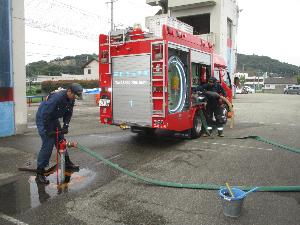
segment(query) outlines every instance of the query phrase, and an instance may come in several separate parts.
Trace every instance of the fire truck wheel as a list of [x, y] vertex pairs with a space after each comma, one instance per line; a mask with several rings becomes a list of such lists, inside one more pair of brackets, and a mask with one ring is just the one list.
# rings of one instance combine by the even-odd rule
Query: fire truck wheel
[[201, 112], [197, 111], [194, 116], [193, 123], [193, 128], [191, 130], [191, 137], [194, 138], [199, 138], [201, 134], [202, 130], [202, 123], [200, 115], [200, 113]]

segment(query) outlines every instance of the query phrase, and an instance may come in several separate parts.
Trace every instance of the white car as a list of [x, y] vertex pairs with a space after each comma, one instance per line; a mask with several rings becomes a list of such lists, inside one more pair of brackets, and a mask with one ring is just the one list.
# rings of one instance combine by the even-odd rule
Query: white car
[[242, 89], [238, 88], [236, 88], [236, 94], [242, 94]]
[[255, 90], [252, 88], [248, 86], [244, 86], [244, 88], [247, 92], [248, 93], [255, 93]]
[[244, 87], [240, 87], [242, 88], [236, 88], [236, 92], [234, 93], [239, 94], [247, 94], [250, 92]]

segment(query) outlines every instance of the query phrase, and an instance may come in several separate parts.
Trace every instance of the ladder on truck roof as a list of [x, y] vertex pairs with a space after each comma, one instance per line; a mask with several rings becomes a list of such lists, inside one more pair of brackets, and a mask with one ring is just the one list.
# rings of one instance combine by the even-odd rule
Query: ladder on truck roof
[[165, 101], [166, 94], [166, 90], [167, 90], [165, 86], [166, 83], [165, 78], [165, 68], [166, 70], [165, 61], [165, 45], [163, 41], [160, 41], [156, 42], [152, 42], [151, 45], [151, 81], [152, 91], [151, 95], [152, 101], [152, 117], [157, 117], [164, 118], [166, 115], [165, 109], [166, 107], [166, 99]]

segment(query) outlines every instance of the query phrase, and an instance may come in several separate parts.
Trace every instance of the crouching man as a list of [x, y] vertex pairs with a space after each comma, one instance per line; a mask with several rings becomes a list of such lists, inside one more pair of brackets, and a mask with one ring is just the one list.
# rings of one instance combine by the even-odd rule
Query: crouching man
[[[208, 125], [207, 129], [210, 135], [212, 131], [212, 128], [213, 124], [217, 125], [216, 126], [218, 131], [218, 136], [223, 137], [224, 137], [223, 130], [223, 125], [226, 124], [227, 120], [226, 111], [223, 110], [225, 110], [222, 106], [222, 100], [219, 95], [221, 95], [226, 98], [226, 93], [222, 86], [218, 83], [217, 84], [217, 79], [213, 77], [210, 77], [207, 84], [200, 85], [197, 87], [192, 89], [193, 92], [199, 92], [197, 91], [203, 92], [203, 95], [205, 95], [207, 99], [206, 112], [206, 114]], [[214, 123], [213, 119], [213, 115], [216, 119], [215, 123]]]
[[[75, 100], [81, 97], [83, 89], [81, 85], [76, 83], [72, 83], [66, 90], [62, 90], [58, 92], [51, 93], [48, 97], [46, 101], [42, 102], [39, 107], [36, 116], [36, 123], [38, 131], [42, 141], [42, 145], [38, 155], [37, 162], [37, 172], [36, 181], [45, 184], [49, 184], [49, 180], [45, 177], [44, 172], [49, 163], [53, 148], [56, 143], [56, 130], [58, 129], [59, 133], [58, 137], [58, 141], [61, 141], [68, 132], [69, 123], [72, 117]], [[73, 164], [69, 157], [68, 153], [66, 153], [65, 160], [67, 169], [78, 170], [79, 166]], [[59, 121], [59, 117], [63, 119], [63, 125], [62, 128]]]

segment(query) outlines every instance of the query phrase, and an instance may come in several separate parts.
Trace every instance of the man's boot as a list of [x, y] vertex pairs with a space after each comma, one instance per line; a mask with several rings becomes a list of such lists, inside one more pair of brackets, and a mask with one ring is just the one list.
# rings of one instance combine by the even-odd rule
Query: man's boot
[[207, 129], [208, 130], [204, 133], [203, 134], [202, 136], [205, 137], [211, 136], [212, 132], [212, 127], [208, 126]]
[[66, 165], [65, 163], [66, 169], [68, 169], [74, 171], [79, 171], [79, 165], [75, 165], [70, 159], [69, 156], [65, 156], [65, 161]]
[[223, 128], [218, 128], [218, 136], [220, 137], [224, 137], [223, 130]]
[[49, 181], [44, 174], [45, 170], [44, 172], [44, 169], [37, 168], [36, 181], [37, 182], [41, 184], [49, 185], [47, 184], [51, 183]]

